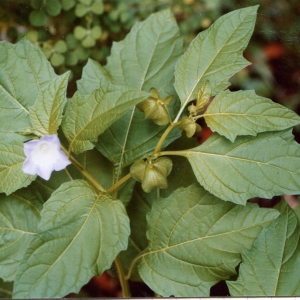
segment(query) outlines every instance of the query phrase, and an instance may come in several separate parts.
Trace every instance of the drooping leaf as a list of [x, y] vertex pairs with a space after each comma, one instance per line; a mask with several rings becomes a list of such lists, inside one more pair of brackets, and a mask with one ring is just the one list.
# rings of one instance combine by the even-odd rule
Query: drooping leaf
[[25, 174], [22, 170], [22, 166], [26, 158], [24, 153], [23, 146], [23, 142], [19, 140], [12, 141], [6, 142], [5, 140], [0, 143], [0, 192], [4, 192], [8, 195], [20, 188], [28, 186], [36, 177], [36, 175], [31, 175]]
[[254, 91], [245, 91], [231, 92], [227, 90], [218, 94], [214, 99], [204, 114], [205, 121], [210, 128], [229, 139], [233, 142], [238, 135], [255, 135], [260, 132], [282, 130], [292, 127], [300, 123], [300, 117], [292, 111], [279, 104], [275, 103], [269, 99], [256, 95]]
[[182, 155], [187, 157], [200, 184], [206, 189], [218, 197], [226, 201], [231, 201], [238, 204], [245, 204], [247, 199], [254, 197], [271, 198], [275, 195], [290, 194], [299, 194], [300, 190], [300, 147], [293, 139], [292, 130], [266, 133], [260, 133], [255, 137], [243, 136], [236, 139], [234, 143], [215, 133], [202, 145], [192, 149], [176, 152], [177, 155]]
[[62, 129], [70, 144], [69, 149], [77, 154], [93, 148], [100, 134], [136, 104], [142, 101], [148, 97], [149, 93], [124, 87], [118, 87], [114, 86], [109, 83], [105, 83], [100, 89], [94, 91], [92, 94], [84, 96], [77, 92], [69, 102], [65, 114], [62, 125]]
[[34, 105], [29, 108], [29, 114], [32, 126], [33, 131], [40, 134], [41, 136], [46, 135], [56, 134], [59, 127], [61, 123], [63, 110], [66, 102], [66, 91], [70, 72], [65, 73], [65, 74], [55, 78], [44, 87], [39, 93], [38, 97]]
[[108, 194], [96, 192], [85, 180], [76, 180], [64, 184], [52, 194], [51, 198], [46, 202], [42, 211], [42, 218], [39, 226], [41, 233], [34, 239], [26, 252], [17, 274], [14, 287], [14, 298], [27, 298], [62, 297], [72, 292], [77, 292], [94, 275], [99, 275], [105, 270], [110, 267], [117, 254], [121, 251], [126, 249], [129, 233], [129, 221], [124, 206], [120, 201], [112, 199]]
[[258, 6], [254, 6], [234, 11], [222, 16], [211, 26], [206, 30], [202, 32], [193, 40], [188, 49], [178, 62], [176, 66], [175, 77], [175, 87], [181, 101], [183, 107], [189, 102], [196, 98], [197, 92], [199, 87], [208, 80], [213, 95], [214, 95], [226, 88], [229, 84], [228, 79], [237, 72], [250, 64], [242, 55], [242, 53], [246, 47], [252, 34], [256, 17], [256, 13]]
[[274, 220], [270, 226], [262, 230], [250, 251], [242, 253], [242, 263], [239, 269], [239, 276], [237, 281], [228, 281], [227, 284], [229, 288], [231, 296], [239, 297], [246, 296], [298, 296], [300, 292], [300, 287], [299, 272], [300, 264], [299, 221], [295, 214], [289, 206], [286, 204], [281, 206], [281, 214], [278, 219]]
[[33, 237], [38, 231], [38, 224], [40, 220], [40, 211], [42, 208], [42, 202], [38, 195], [33, 190], [26, 188], [28, 189], [22, 189], [8, 196], [0, 195], [0, 265], [0, 277], [6, 281], [13, 281], [20, 263], [24, 255], [25, 251]]
[[168, 199], [159, 199], [153, 203], [151, 213], [147, 218], [148, 226], [147, 237], [149, 242], [148, 247], [140, 257], [138, 268], [140, 275], [146, 284], [157, 293], [165, 297], [172, 295], [176, 297], [190, 297], [209, 296], [210, 287], [221, 279], [229, 278], [235, 274], [235, 269], [241, 258], [240, 252], [251, 248], [253, 242], [263, 227], [267, 225], [279, 215], [278, 211], [271, 209], [262, 209], [253, 203], [246, 206], [241, 206], [219, 200], [201, 187], [193, 186], [176, 190]]
[[51, 80], [57, 77], [48, 61], [38, 47], [33, 46], [29, 41], [24, 39], [16, 44], [11, 44], [5, 41], [0, 42], [0, 128], [0, 136], [6, 136], [11, 134], [31, 127], [29, 116], [29, 107], [35, 103], [39, 91]]
[[[83, 74], [83, 78], [80, 82], [78, 88], [85, 93], [90, 92], [97, 87], [94, 79], [111, 80], [113, 84], [129, 86], [138, 89], [149, 91], [152, 87], [156, 88], [162, 98], [167, 96], [176, 94], [173, 86], [174, 78], [175, 63], [182, 53], [182, 40], [179, 33], [179, 29], [173, 16], [169, 10], [165, 10], [151, 15], [147, 20], [135, 24], [130, 32], [123, 41], [113, 44], [111, 55], [108, 59], [108, 63], [105, 69], [91, 62], [85, 67]], [[165, 129], [166, 128], [155, 124], [150, 120], [144, 120], [144, 114], [136, 110], [132, 109], [116, 122], [100, 136], [97, 145], [98, 149], [121, 170], [123, 167], [127, 166], [147, 153], [153, 151]], [[178, 99], [175, 96], [168, 108], [171, 116], [174, 116], [179, 107]], [[164, 147], [180, 136], [180, 131], [174, 130], [167, 138], [163, 146]], [[116, 178], [119, 178], [120, 171], [116, 171]]]

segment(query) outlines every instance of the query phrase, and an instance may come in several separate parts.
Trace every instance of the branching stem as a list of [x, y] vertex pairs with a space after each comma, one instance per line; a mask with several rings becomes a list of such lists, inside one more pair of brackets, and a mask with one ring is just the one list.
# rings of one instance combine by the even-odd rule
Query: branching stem
[[67, 152], [69, 151], [61, 145], [61, 148], [65, 154], [66, 154], [73, 165], [82, 173], [84, 177], [86, 177], [89, 182], [98, 190], [102, 192], [105, 192], [105, 190], [99, 182], [93, 177], [92, 177], [90, 173], [86, 171], [82, 165], [71, 155]]
[[179, 125], [182, 122], [178, 122], [170, 124], [161, 137], [159, 141], [156, 146], [155, 151], [154, 149], [153, 156], [154, 156], [159, 153], [162, 146], [166, 138], [173, 128]]
[[131, 178], [131, 174], [129, 173], [126, 175], [117, 182], [106, 191], [108, 193], [110, 193], [114, 191], [119, 187], [125, 182], [129, 179]]

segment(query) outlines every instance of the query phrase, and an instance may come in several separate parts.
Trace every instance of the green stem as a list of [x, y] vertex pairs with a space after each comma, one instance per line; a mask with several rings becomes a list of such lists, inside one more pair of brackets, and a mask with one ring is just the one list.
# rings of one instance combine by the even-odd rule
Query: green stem
[[105, 190], [101, 185], [95, 178], [91, 176], [91, 174], [86, 171], [83, 167], [73, 156], [68, 153], [68, 150], [61, 145], [61, 148], [65, 154], [66, 154], [73, 165], [82, 173], [84, 177], [86, 177], [91, 184], [97, 189], [102, 192], [105, 192]]
[[116, 267], [118, 275], [118, 276], [122, 290], [122, 294], [123, 298], [130, 298], [131, 296], [130, 287], [129, 289], [128, 279], [126, 279], [123, 264], [120, 255], [118, 255], [114, 261], [114, 263]]
[[128, 273], [125, 277], [126, 280], [129, 280], [132, 274], [134, 267], [139, 259], [143, 257], [144, 256], [145, 256], [144, 252], [143, 254], [141, 254], [135, 257], [133, 261], [131, 262], [130, 267]]
[[166, 138], [172, 129], [180, 124], [182, 122], [178, 122], [170, 124], [161, 137], [153, 153], [154, 156], [159, 153], [162, 146]]
[[159, 153], [159, 156], [171, 155], [176, 156], [185, 156], [184, 153], [185, 152], [187, 151], [184, 150], [182, 151], [163, 151]]
[[122, 178], [112, 186], [108, 189], [107, 190], [107, 191], [105, 192], [110, 193], [114, 191], [125, 182], [129, 179], [131, 178], [131, 174], [129, 172], [127, 175]]

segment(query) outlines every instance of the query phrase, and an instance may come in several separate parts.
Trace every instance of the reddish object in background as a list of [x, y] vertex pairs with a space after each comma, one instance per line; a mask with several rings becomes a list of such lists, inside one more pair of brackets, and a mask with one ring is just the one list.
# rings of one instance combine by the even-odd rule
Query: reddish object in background
[[283, 56], [284, 54], [284, 48], [282, 44], [278, 43], [272, 43], [263, 47], [263, 52], [268, 60], [277, 59]]

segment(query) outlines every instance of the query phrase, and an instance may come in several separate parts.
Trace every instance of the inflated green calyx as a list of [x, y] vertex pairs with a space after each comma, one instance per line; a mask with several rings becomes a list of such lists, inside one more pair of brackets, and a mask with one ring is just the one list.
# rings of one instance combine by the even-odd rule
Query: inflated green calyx
[[202, 128], [198, 123], [197, 125], [196, 121], [189, 117], [185, 116], [184, 116], [181, 121], [182, 122], [180, 126], [179, 125], [179, 129], [185, 131], [188, 138], [190, 138], [196, 133], [194, 132], [199, 132], [203, 129]]
[[151, 96], [137, 105], [138, 109], [144, 112], [145, 114], [145, 118], [148, 119], [152, 119], [152, 121], [158, 125], [164, 125], [168, 124], [170, 120], [169, 115], [168, 109], [167, 108], [171, 101], [173, 97], [174, 96], [170, 95], [163, 99], [160, 97], [158, 92], [155, 88], [151, 88], [150, 90]]
[[171, 159], [166, 157], [161, 157], [153, 161], [153, 160], [142, 161], [144, 160], [137, 161], [131, 166], [130, 171], [132, 178], [142, 183], [142, 187], [145, 192], [148, 193], [155, 187], [163, 189], [168, 188], [167, 177], [170, 173], [172, 169], [173, 164]]

